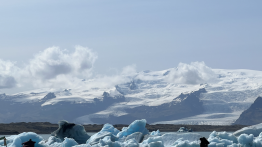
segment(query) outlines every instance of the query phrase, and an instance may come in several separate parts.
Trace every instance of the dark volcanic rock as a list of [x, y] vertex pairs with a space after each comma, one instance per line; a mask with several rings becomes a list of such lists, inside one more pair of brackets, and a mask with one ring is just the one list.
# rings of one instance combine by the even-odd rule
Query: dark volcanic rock
[[258, 97], [254, 102], [248, 109], [243, 112], [242, 113], [239, 118], [235, 121], [235, 124], [248, 125], [255, 125], [261, 123], [262, 123], [262, 97]]
[[140, 119], [146, 119], [148, 123], [151, 123], [159, 121], [163, 121], [174, 120], [192, 116], [200, 114], [204, 112], [203, 104], [199, 99], [201, 93], [206, 93], [206, 91], [204, 88], [187, 94], [180, 93], [182, 94], [175, 98], [174, 98], [172, 102], [163, 104], [158, 106], [141, 106], [133, 108], [131, 108], [124, 110], [129, 114], [118, 117], [113, 116], [109, 116], [107, 119], [101, 118], [92, 118], [92, 121], [98, 123], [110, 123], [115, 124], [119, 123], [124, 124], [129, 124], [135, 120]]

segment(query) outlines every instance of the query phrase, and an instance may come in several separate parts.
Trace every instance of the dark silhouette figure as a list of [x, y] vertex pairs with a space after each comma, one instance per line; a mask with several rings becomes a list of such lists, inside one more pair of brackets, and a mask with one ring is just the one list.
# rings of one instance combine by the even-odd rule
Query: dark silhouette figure
[[22, 143], [23, 147], [34, 147], [34, 144], [37, 142], [35, 142], [30, 139], [29, 141]]
[[200, 138], [201, 144], [200, 142], [200, 147], [208, 147], [209, 142], [208, 141], [205, 137], [201, 137], [203, 138]]

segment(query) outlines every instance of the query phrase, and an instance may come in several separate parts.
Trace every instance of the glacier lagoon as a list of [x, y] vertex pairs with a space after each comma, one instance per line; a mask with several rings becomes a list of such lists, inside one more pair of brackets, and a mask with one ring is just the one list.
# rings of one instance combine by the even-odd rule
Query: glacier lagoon
[[[71, 125], [71, 128], [69, 130], [62, 128], [60, 123], [59, 129], [51, 134], [37, 134], [33, 132], [26, 132], [16, 135], [12, 135], [7, 137], [7, 147], [21, 147], [21, 144], [31, 139], [36, 142], [35, 147], [103, 147], [200, 147], [200, 138], [204, 136], [211, 143], [207, 146], [214, 147], [227, 147], [225, 146], [234, 147], [262, 147], [262, 124], [257, 125], [244, 128], [235, 132], [204, 132], [200, 133], [196, 132], [180, 133], [160, 132], [159, 130], [151, 132], [148, 131], [146, 127], [146, 120], [142, 119], [143, 120], [137, 120], [132, 123], [127, 127], [123, 127], [121, 131], [115, 128], [110, 124], [105, 124], [103, 128], [98, 132], [93, 132], [91, 133], [85, 132], [84, 127], [80, 125]], [[0, 147], [4, 146], [4, 141], [0, 139]], [[62, 121], [63, 124], [68, 122]]]

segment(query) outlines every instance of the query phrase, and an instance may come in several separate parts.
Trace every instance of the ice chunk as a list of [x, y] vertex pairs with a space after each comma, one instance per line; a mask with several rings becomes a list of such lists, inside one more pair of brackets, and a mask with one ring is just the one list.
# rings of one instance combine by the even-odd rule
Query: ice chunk
[[164, 147], [164, 146], [162, 142], [163, 141], [155, 141], [157, 142], [153, 142], [149, 143], [148, 147]]
[[234, 136], [238, 136], [245, 133], [246, 134], [253, 134], [255, 138], [256, 137], [260, 134], [261, 131], [262, 133], [262, 123], [259, 124], [247, 127], [241, 128], [243, 129], [238, 130], [232, 134], [236, 135]]
[[78, 125], [71, 123], [66, 122], [68, 121], [59, 121], [59, 128], [50, 135], [57, 137], [63, 141], [65, 137], [72, 138], [78, 143], [81, 144], [87, 143], [86, 142], [90, 137], [86, 132], [83, 126], [82, 125]]
[[218, 146], [222, 145], [226, 147], [228, 145], [232, 145], [233, 143], [233, 141], [225, 139], [221, 139], [216, 137], [209, 137], [208, 140], [210, 143], [208, 146], [210, 147], [213, 146]]
[[199, 138], [203, 137], [199, 134], [195, 133], [167, 133], [161, 136], [163, 138], [163, 142], [164, 146], [169, 146], [171, 145], [176, 141], [181, 138], [184, 140], [188, 140], [190, 142], [194, 142], [192, 141], [199, 142]]
[[246, 134], [242, 134], [238, 137], [238, 141], [240, 145], [241, 143], [241, 146], [250, 147], [252, 147], [253, 143], [254, 136], [253, 135], [253, 134], [248, 135]]
[[[141, 145], [144, 146], [151, 144], [149, 143], [157, 142], [162, 142], [162, 145], [165, 146], [176, 146], [178, 145], [182, 147], [184, 146], [188, 146], [192, 147], [197, 146], [199, 147], [199, 139], [202, 136], [196, 133], [167, 133], [161, 136], [152, 136], [142, 142]], [[155, 143], [157, 144], [159, 143]]]
[[228, 133], [224, 131], [225, 132], [218, 132], [214, 131], [209, 135], [209, 139], [212, 140], [210, 139], [214, 137], [220, 139], [224, 139], [229, 140], [234, 142], [232, 143], [238, 143], [237, 138], [236, 136], [231, 133]]
[[194, 141], [190, 142], [188, 140], [184, 140], [182, 138], [178, 139], [176, 142], [175, 140], [175, 144], [174, 142], [171, 146], [182, 147], [199, 147], [199, 142], [198, 141]]
[[136, 132], [132, 134], [127, 136], [125, 139], [125, 141], [132, 139], [133, 139], [137, 142], [140, 143], [142, 140], [144, 135], [140, 132]]
[[71, 147], [79, 144], [72, 138], [69, 138], [65, 137], [63, 142], [62, 143], [62, 147]]
[[161, 136], [161, 134], [159, 130], [155, 131], [154, 131], [150, 133], [150, 135], [157, 136]]
[[49, 145], [47, 144], [49, 143], [45, 143], [44, 146], [45, 147], [72, 147], [78, 145], [78, 144], [73, 138], [69, 138], [65, 137], [63, 142], [58, 143], [60, 142], [55, 142]]
[[93, 147], [91, 145], [87, 144], [82, 144], [80, 145], [76, 145], [72, 147]]
[[125, 147], [138, 147], [139, 145], [137, 141], [133, 138], [128, 140], [127, 140], [121, 144]]
[[114, 128], [114, 126], [110, 124], [105, 124], [101, 130], [100, 132], [110, 132], [114, 135], [116, 136], [120, 131], [118, 129]]
[[155, 137], [150, 137], [142, 142], [141, 144], [144, 145], [151, 144], [149, 143], [156, 142], [160, 142], [158, 141], [163, 142], [163, 140], [162, 136], [153, 136]]
[[117, 135], [117, 137], [121, 138], [125, 136], [127, 136], [131, 134], [136, 132], [140, 132], [144, 134], [142, 135], [145, 135], [149, 133], [149, 131], [145, 128], [146, 124], [146, 120], [144, 119], [140, 120], [136, 120], [133, 122], [127, 127], [123, 127], [122, 130], [123, 131], [120, 131]]
[[62, 142], [61, 139], [57, 138], [53, 136], [50, 136], [47, 141], [47, 142], [44, 143], [44, 144], [49, 146], [54, 143], [61, 143]]
[[239, 147], [238, 144], [234, 143], [231, 145], [226, 146], [228, 147]]
[[[17, 147], [22, 146], [22, 143], [30, 140], [30, 139], [35, 142], [35, 147], [43, 147], [43, 145], [39, 144], [43, 139], [42, 137], [33, 132], [26, 132], [16, 135], [14, 135], [7, 137], [6, 136], [8, 147]], [[4, 146], [4, 143], [2, 139], [0, 142], [1, 147], [2, 146]]]
[[117, 142], [113, 142], [111, 139], [111, 136], [107, 136], [102, 139], [100, 139], [98, 144], [91, 146], [94, 147], [103, 147], [101, 146], [110, 147], [121, 147], [122, 146], [121, 143], [116, 141]]
[[253, 146], [258, 147], [262, 147], [262, 132], [261, 132], [258, 137], [256, 137], [253, 141]]
[[97, 133], [96, 133], [89, 138], [86, 142], [86, 144], [95, 145], [93, 144], [98, 144], [100, 139], [102, 139], [107, 136], [110, 136], [112, 141], [116, 141], [114, 140], [118, 139], [114, 136], [117, 135], [120, 131], [115, 128], [114, 127], [113, 125], [109, 124], [105, 124], [101, 130]]
[[117, 138], [110, 132], [99, 132], [95, 134], [90, 137], [89, 140], [87, 140], [86, 144], [95, 145], [93, 144], [98, 144], [101, 138], [102, 139], [106, 137], [109, 136], [112, 140], [113, 141], [117, 140]]

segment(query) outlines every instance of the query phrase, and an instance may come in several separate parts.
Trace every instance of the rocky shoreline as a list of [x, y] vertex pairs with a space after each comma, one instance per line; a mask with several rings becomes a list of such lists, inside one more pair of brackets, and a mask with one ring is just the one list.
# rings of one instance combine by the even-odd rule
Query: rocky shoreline
[[[54, 124], [47, 122], [27, 122], [29, 123], [23, 122], [17, 122], [19, 123], [0, 124], [0, 135], [13, 135], [18, 134], [24, 132], [34, 132], [38, 134], [49, 134], [57, 129], [58, 129], [58, 124]], [[159, 129], [161, 133], [162, 132], [175, 132], [181, 127], [191, 128], [193, 131], [198, 132], [203, 132], [218, 131], [222, 131], [233, 132], [240, 129], [244, 127], [246, 127], [246, 125], [234, 125], [222, 126], [202, 125], [182, 125], [174, 124], [176, 125], [170, 124], [163, 124], [149, 125], [147, 124], [146, 128], [150, 131], [155, 131]], [[103, 126], [104, 125], [90, 124], [88, 125], [83, 125], [85, 128], [86, 132], [96, 132], [100, 131]], [[114, 125], [114, 127], [120, 130], [124, 127], [126, 127], [129, 125], [117, 124], [119, 125]]]

